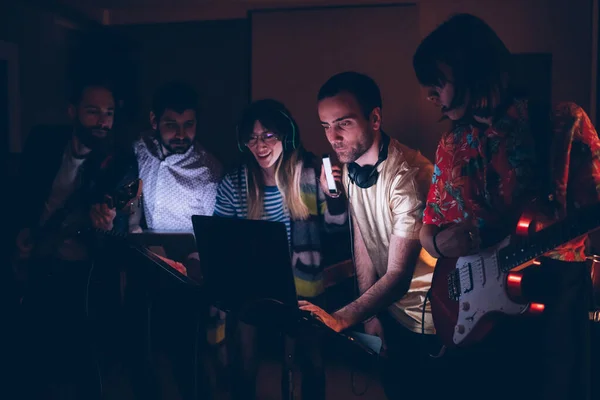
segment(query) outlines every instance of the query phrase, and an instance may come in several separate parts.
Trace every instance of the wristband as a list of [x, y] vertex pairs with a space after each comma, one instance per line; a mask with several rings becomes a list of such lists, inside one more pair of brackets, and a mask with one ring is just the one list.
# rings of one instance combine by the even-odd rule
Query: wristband
[[435, 250], [441, 258], [445, 258], [445, 257], [439, 249], [436, 243], [436, 239], [437, 233], [433, 236], [433, 245]]

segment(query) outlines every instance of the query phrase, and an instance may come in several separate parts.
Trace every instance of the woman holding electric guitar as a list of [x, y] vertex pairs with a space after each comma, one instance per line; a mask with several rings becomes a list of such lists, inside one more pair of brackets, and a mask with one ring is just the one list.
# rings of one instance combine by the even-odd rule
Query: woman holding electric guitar
[[[424, 225], [420, 236], [423, 247], [439, 259], [432, 283], [432, 312], [437, 333], [448, 347], [472, 347], [473, 352], [457, 370], [462, 388], [460, 397], [496, 398], [588, 399], [590, 387], [588, 315], [591, 287], [585, 251], [586, 234], [600, 225], [600, 208], [584, 209], [600, 202], [600, 139], [582, 107], [569, 103], [547, 106], [519, 93], [511, 81], [512, 55], [491, 28], [477, 17], [464, 14], [453, 17], [432, 32], [420, 45], [413, 59], [417, 79], [429, 92], [429, 98], [452, 123], [452, 129], [441, 137], [436, 154], [436, 166], [424, 216]], [[520, 219], [535, 197], [539, 206], [535, 219], [543, 215], [545, 230], [528, 237], [510, 236], [518, 226], [521, 233], [535, 232], [538, 223]], [[502, 314], [516, 315], [541, 311], [541, 317], [492, 328], [493, 317]], [[537, 298], [519, 301], [532, 270], [543, 279]], [[528, 391], [508, 384], [510, 378], [522, 383], [533, 383]], [[513, 270], [530, 266], [521, 274]], [[552, 223], [565, 217], [569, 219], [557, 224]], [[533, 330], [526, 328], [528, 322], [535, 325]]]

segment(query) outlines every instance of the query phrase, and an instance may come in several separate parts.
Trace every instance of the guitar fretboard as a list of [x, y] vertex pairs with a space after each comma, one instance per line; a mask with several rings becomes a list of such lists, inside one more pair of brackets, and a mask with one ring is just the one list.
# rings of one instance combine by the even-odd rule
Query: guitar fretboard
[[508, 246], [499, 252], [499, 260], [500, 268], [505, 272], [534, 259], [580, 236], [600, 228], [600, 204], [585, 207], [574, 212], [566, 218], [534, 234], [530, 237], [525, 239], [517, 239], [516, 243]]

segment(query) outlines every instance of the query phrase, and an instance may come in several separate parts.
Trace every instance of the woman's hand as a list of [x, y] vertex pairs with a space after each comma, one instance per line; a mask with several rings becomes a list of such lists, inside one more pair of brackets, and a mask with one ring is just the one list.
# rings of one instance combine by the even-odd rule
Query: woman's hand
[[433, 238], [437, 247], [437, 250], [445, 257], [460, 257], [475, 253], [480, 249], [481, 241], [479, 230], [472, 222], [468, 221], [466, 222], [462, 222], [451, 225], [435, 234]]

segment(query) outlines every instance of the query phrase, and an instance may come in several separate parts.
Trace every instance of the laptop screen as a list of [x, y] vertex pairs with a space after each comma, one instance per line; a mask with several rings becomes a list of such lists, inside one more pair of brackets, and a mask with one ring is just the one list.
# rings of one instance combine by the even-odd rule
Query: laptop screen
[[237, 219], [211, 216], [193, 216], [192, 219], [201, 268], [204, 278], [204, 285], [211, 301], [214, 305], [226, 311], [239, 311], [265, 300], [273, 299], [297, 309], [297, 301], [286, 229], [284, 223], [258, 220]]

